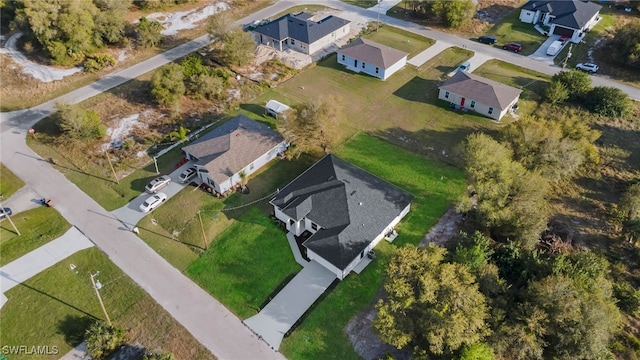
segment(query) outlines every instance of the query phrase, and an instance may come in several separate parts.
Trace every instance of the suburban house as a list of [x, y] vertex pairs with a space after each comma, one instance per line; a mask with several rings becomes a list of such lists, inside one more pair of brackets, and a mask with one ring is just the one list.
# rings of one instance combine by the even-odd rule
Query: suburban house
[[189, 145], [182, 148], [187, 158], [193, 162], [196, 169], [199, 180], [213, 189], [220, 194], [224, 194], [241, 181], [241, 172], [248, 176], [259, 169], [287, 149], [287, 144], [281, 135], [267, 126], [241, 115], [229, 120]]
[[288, 49], [292, 49], [305, 54], [313, 54], [343, 37], [349, 35], [350, 31], [350, 21], [334, 16], [329, 16], [317, 21], [310, 20], [314, 15], [302, 12], [297, 14], [287, 14], [277, 19], [253, 29], [254, 39], [260, 44], [269, 46], [281, 51]]
[[457, 108], [468, 109], [491, 118], [499, 121], [504, 115], [510, 111], [515, 110], [522, 90], [491, 80], [467, 72], [459, 71], [439, 87], [439, 99], [447, 101], [451, 103], [452, 107]]
[[403, 52], [367, 39], [358, 38], [358, 39], [346, 45], [337, 52], [338, 62], [343, 65], [349, 70], [357, 72], [363, 72], [372, 76], [385, 80], [406, 65], [408, 53]]
[[286, 230], [295, 236], [300, 245], [303, 256], [308, 261], [314, 260], [332, 272], [341, 280], [349, 274], [387, 234], [391, 233], [402, 218], [409, 212], [412, 195], [359, 168], [332, 155], [327, 155], [285, 187], [270, 201], [274, 208], [275, 216], [286, 225]]
[[531, 0], [522, 7], [519, 17], [520, 21], [548, 27], [545, 31], [547, 36], [554, 34], [567, 37], [572, 42], [577, 43], [581, 41], [587, 31], [591, 29], [596, 24], [599, 19], [599, 12], [602, 7], [590, 1], [568, 0]]

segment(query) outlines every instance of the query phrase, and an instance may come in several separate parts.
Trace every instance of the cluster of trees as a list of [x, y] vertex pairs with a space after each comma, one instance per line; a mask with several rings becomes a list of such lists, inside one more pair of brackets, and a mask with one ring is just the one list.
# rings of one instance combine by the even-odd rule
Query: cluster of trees
[[181, 63], [172, 63], [165, 66], [154, 73], [151, 82], [151, 91], [154, 98], [159, 105], [176, 109], [179, 101], [185, 94], [195, 99], [204, 99], [213, 100], [219, 98], [228, 84], [232, 73], [222, 68], [213, 68], [204, 64], [202, 57], [197, 54], [191, 54], [184, 59]]
[[[126, 336], [124, 328], [108, 324], [104, 321], [94, 321], [85, 332], [86, 344], [86, 348], [89, 355], [94, 359], [100, 360], [110, 358], [122, 345], [126, 345]], [[175, 360], [174, 355], [170, 353], [161, 351], [157, 352], [148, 352], [138, 347], [137, 356], [135, 359], [142, 360]]]
[[571, 255], [557, 255], [543, 256], [536, 252], [524, 250], [514, 244], [504, 245], [494, 250], [489, 239], [478, 232], [471, 235], [461, 234], [457, 248], [451, 252], [439, 247], [417, 248], [409, 245], [396, 250], [387, 269], [383, 295], [376, 305], [377, 317], [374, 324], [382, 340], [399, 348], [411, 349], [417, 358], [480, 359], [493, 359], [497, 357], [516, 359], [592, 359], [611, 358], [609, 344], [619, 328], [621, 315], [612, 292], [612, 283], [608, 276], [608, 262], [604, 258], [589, 252], [578, 252]]
[[410, 4], [415, 14], [425, 18], [439, 18], [447, 27], [454, 28], [463, 26], [469, 23], [475, 14], [476, 10], [476, 3], [472, 0], [422, 0], [420, 1], [416, 1], [404, 2]]
[[545, 90], [544, 97], [546, 101], [552, 104], [563, 103], [567, 101], [571, 101], [575, 103], [582, 104], [590, 111], [597, 114], [610, 117], [625, 116], [631, 112], [632, 102], [628, 95], [618, 88], [600, 86], [591, 88], [591, 80], [588, 74], [577, 70], [571, 70], [569, 71], [563, 71], [553, 76], [551, 82]]
[[101, 139], [106, 136], [106, 127], [102, 122], [98, 113], [94, 110], [87, 110], [78, 105], [72, 105], [60, 102], [56, 104], [57, 112], [55, 115], [57, 118], [57, 124], [59, 129], [64, 135], [64, 141], [70, 140], [75, 141], [88, 142]]
[[618, 28], [615, 33], [613, 38], [609, 44], [612, 50], [612, 58], [634, 67], [640, 67], [640, 21], [635, 20]]
[[277, 124], [277, 129], [291, 145], [287, 153], [289, 157], [298, 158], [302, 153], [311, 152], [320, 149], [326, 154], [336, 142], [338, 126], [344, 119], [343, 107], [344, 105], [342, 99], [335, 96], [329, 96], [327, 97], [322, 97], [294, 105], [290, 110], [280, 115]]
[[182, 4], [190, 2], [196, 2], [199, 0], [133, 0], [133, 3], [138, 7], [142, 9], [154, 10], [167, 8], [169, 6]]
[[489, 232], [498, 240], [515, 240], [521, 242], [524, 247], [531, 248], [537, 244], [541, 233], [547, 228], [548, 189], [574, 177], [582, 170], [599, 162], [598, 150], [594, 143], [600, 136], [599, 132], [590, 128], [580, 116], [579, 112], [559, 113], [554, 120], [531, 116], [526, 116], [502, 129], [497, 140], [486, 134], [480, 133], [469, 135], [464, 146], [465, 170], [472, 186], [472, 192], [465, 195], [458, 205], [458, 210], [467, 214], [469, 222], [478, 229]]
[[214, 57], [220, 63], [227, 66], [243, 66], [251, 62], [255, 57], [255, 51], [257, 44], [250, 33], [245, 31], [240, 27], [234, 24], [233, 19], [222, 13], [217, 13], [209, 18], [208, 32], [210, 36], [215, 42], [212, 46]]

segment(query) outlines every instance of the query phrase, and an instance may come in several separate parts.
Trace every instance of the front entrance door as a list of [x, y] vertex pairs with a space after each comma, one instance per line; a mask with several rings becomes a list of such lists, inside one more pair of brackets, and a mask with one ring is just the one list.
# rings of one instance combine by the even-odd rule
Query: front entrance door
[[358, 66], [358, 60], [356, 59], [354, 59], [354, 67], [357, 68]]
[[465, 98], [464, 97], [462, 98], [461, 99], [460, 107], [461, 105], [463, 107], [465, 103]]

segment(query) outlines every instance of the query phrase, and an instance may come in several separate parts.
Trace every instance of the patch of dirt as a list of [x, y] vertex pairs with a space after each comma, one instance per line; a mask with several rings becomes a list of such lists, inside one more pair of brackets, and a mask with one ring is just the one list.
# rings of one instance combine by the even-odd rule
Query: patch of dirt
[[[367, 360], [380, 359], [390, 355], [395, 359], [411, 359], [411, 350], [399, 350], [392, 346], [382, 342], [377, 335], [372, 325], [376, 315], [375, 305], [371, 305], [351, 319], [345, 327], [345, 331], [354, 349], [363, 359]], [[452, 208], [443, 215], [435, 226], [430, 229], [418, 246], [425, 247], [431, 244], [442, 247], [460, 232], [462, 221], [462, 215], [456, 212], [455, 208]], [[375, 304], [383, 296], [380, 292], [372, 304]]]

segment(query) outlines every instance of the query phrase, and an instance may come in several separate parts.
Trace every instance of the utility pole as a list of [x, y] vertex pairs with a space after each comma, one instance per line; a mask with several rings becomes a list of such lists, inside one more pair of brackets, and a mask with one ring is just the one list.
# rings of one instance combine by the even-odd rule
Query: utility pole
[[[5, 217], [8, 219], [15, 231], [18, 236], [22, 235], [21, 234], [13, 222], [9, 214], [7, 213], [5, 213]], [[1, 204], [0, 203], [0, 208], [4, 209]]]
[[567, 55], [564, 60], [562, 64], [562, 68], [563, 72], [565, 70], [568, 59], [572, 56], [572, 46], [573, 44], [571, 42]]
[[94, 289], [98, 298], [100, 304], [106, 319], [109, 326], [112, 326], [112, 324], [101, 297], [99, 290], [102, 286], [99, 281], [97, 283], [94, 279], [95, 276], [99, 275], [99, 271], [98, 271], [94, 274], [90, 274], [90, 278]]
[[199, 211], [197, 211], [201, 228], [202, 234], [205, 250], [209, 249], [208, 248], [206, 237], [204, 229], [203, 224], [201, 217], [201, 212]]
[[377, 32], [380, 26], [380, 8], [382, 0], [377, 0], [378, 2], [378, 6], [377, 19], [376, 32]]
[[156, 175], [160, 174], [159, 173], [158, 165], [157, 162], [157, 158], [154, 156], [153, 158], [155, 166], [156, 171]]
[[109, 156], [107, 151], [105, 154], [111, 169], [113, 175], [116, 183], [119, 184], [119, 180], [118, 179], [115, 171]]

